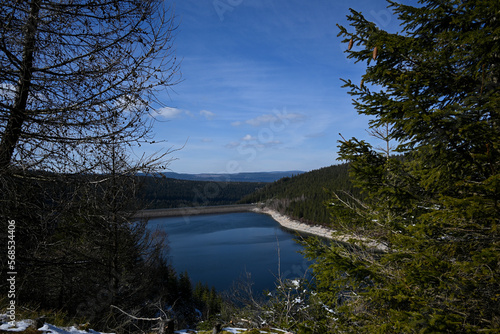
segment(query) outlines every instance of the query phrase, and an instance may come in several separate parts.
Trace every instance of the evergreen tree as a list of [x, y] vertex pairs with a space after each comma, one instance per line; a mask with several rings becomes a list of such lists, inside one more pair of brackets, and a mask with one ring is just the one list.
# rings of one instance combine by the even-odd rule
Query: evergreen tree
[[340, 191], [341, 190], [347, 193], [353, 193], [353, 189], [348, 177], [347, 164], [338, 164], [290, 177], [285, 177], [277, 181], [267, 185], [248, 195], [241, 199], [238, 203], [249, 203], [264, 202], [266, 207], [309, 223], [329, 225], [328, 212], [327, 207], [323, 204], [331, 199], [327, 189]]
[[[466, 1], [445, 1], [423, 0], [420, 8], [388, 2], [401, 21], [403, 29], [400, 33], [389, 33], [366, 20], [362, 14], [353, 10], [348, 18], [353, 31], [340, 26], [340, 34], [349, 44], [348, 57], [368, 64], [360, 85], [345, 79], [345, 86], [355, 98], [355, 107], [360, 114], [372, 116], [371, 126], [390, 128], [390, 138], [397, 142], [396, 152], [405, 153], [403, 158], [385, 154], [354, 138], [340, 141], [340, 158], [350, 162], [350, 175], [353, 181], [364, 192], [365, 200], [336, 196], [331, 207], [337, 230], [355, 237], [349, 247], [310, 241], [307, 252], [315, 261], [318, 293], [327, 305], [336, 308], [336, 321], [331, 322], [332, 329], [344, 332], [391, 333], [445, 333], [498, 332], [500, 327], [500, 234], [498, 227], [500, 212], [500, 118], [500, 86], [498, 81], [500, 69], [500, 3], [496, 0]], [[376, 252], [366, 248], [366, 237], [386, 247], [384, 252]]]

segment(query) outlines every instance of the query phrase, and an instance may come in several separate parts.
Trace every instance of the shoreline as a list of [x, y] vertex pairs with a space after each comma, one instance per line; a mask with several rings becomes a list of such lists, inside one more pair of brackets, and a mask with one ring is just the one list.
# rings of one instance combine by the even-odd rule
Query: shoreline
[[265, 214], [270, 216], [283, 227], [295, 231], [318, 236], [323, 238], [334, 239], [331, 233], [336, 232], [332, 229], [326, 228], [321, 226], [313, 225], [306, 224], [296, 220], [294, 220], [287, 216], [283, 215], [276, 211], [271, 209], [256, 207], [250, 211], [257, 213]]
[[251, 212], [268, 215], [281, 226], [287, 229], [298, 232], [318, 236], [324, 238], [333, 239], [332, 234], [334, 230], [319, 226], [306, 224], [293, 219], [274, 210], [266, 208], [262, 208], [255, 204], [244, 204], [240, 205], [226, 205], [216, 206], [194, 207], [171, 208], [165, 209], [153, 209], [140, 211], [133, 217], [142, 219], [147, 218], [175, 217], [184, 216], [189, 216], [209, 214], [219, 214], [245, 212]]
[[264, 208], [260, 205], [254, 204], [241, 204], [239, 205], [224, 205], [218, 206], [190, 207], [163, 209], [158, 209], [144, 210], [137, 213], [134, 217], [139, 219], [150, 218], [172, 217], [187, 216], [210, 214], [219, 214], [245, 212], [251, 212], [268, 215], [280, 225], [284, 228], [301, 233], [312, 235], [342, 243], [352, 245], [351, 239], [360, 241], [370, 248], [383, 252], [387, 250], [387, 246], [372, 240], [366, 239], [361, 237], [357, 237], [345, 235], [332, 235], [337, 231], [322, 226], [306, 224], [293, 219], [274, 210], [268, 208]]
[[151, 218], [172, 217], [189, 216], [209, 214], [222, 214], [227, 213], [250, 212], [258, 206], [251, 204], [242, 204], [240, 205], [231, 205], [209, 206], [187, 207], [176, 208], [158, 209], [154, 209], [144, 210], [137, 212], [134, 216], [134, 218]]
[[274, 210], [266, 208], [262, 208], [256, 207], [251, 211], [269, 215], [282, 226], [285, 228], [299, 232], [333, 240], [340, 243], [348, 245], [354, 245], [349, 240], [354, 239], [360, 241], [367, 247], [380, 252], [384, 252], [388, 249], [386, 245], [380, 243], [372, 240], [361, 237], [357, 237], [346, 235], [333, 235], [336, 230], [327, 228], [322, 226], [305, 224], [293, 219]]

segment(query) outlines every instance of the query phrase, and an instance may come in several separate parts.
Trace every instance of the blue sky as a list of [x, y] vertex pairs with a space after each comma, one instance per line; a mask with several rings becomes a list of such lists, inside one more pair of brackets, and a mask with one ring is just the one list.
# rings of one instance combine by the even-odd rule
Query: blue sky
[[174, 149], [183, 148], [169, 156], [175, 159], [169, 166], [172, 171], [183, 173], [223, 173], [298, 170], [308, 171], [337, 163], [337, 148], [340, 132], [346, 138], [355, 137], [367, 140], [368, 117], [357, 115], [346, 89], [341, 88], [340, 78], [361, 80], [365, 64], [355, 64], [345, 56], [346, 44], [342, 44], [338, 34], [337, 23], [347, 26], [346, 16], [351, 6], [384, 29], [396, 29], [398, 23], [389, 10], [385, 1], [267, 0], [180, 0], [174, 3], [179, 28], [174, 42], [177, 55], [181, 60], [182, 81], [167, 93], [163, 93], [158, 97], [167, 107], [158, 108], [154, 128], [155, 140], [164, 142], [148, 146], [148, 150]]

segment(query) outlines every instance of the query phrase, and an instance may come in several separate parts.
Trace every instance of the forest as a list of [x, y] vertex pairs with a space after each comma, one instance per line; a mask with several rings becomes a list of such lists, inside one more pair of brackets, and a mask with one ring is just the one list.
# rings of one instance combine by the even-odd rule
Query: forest
[[359, 190], [355, 188], [350, 181], [348, 173], [348, 163], [342, 163], [344, 164], [334, 165], [291, 177], [286, 177], [269, 184], [242, 198], [238, 203], [264, 203], [268, 207], [307, 223], [315, 224], [330, 225], [331, 219], [328, 207], [332, 191], [342, 191], [357, 195], [359, 194]]
[[[500, 4], [499, 0], [444, 1], [422, 0], [417, 7], [388, 1], [388, 8], [400, 22], [399, 32], [385, 30], [352, 8], [344, 25], [337, 25], [347, 58], [366, 69], [360, 78], [341, 79], [357, 113], [370, 118], [369, 133], [387, 145], [378, 148], [368, 141], [342, 137], [338, 144], [338, 165], [280, 180], [273, 184], [208, 182], [187, 183], [175, 180], [142, 178], [168, 169], [173, 151], [169, 148], [146, 155], [131, 155], [131, 148], [154, 143], [151, 110], [158, 106], [158, 92], [167, 91], [180, 81], [180, 65], [173, 47], [177, 25], [172, 11], [159, 0], [88, 1], [31, 0], [27, 1], [0, 0], [0, 240], [6, 255], [1, 257], [2, 274], [0, 308], [14, 318], [28, 316], [37, 323], [47, 321], [119, 333], [173, 333], [174, 328], [202, 328], [220, 332], [220, 325], [237, 322], [259, 333], [263, 324], [299, 334], [348, 333], [494, 333], [500, 332], [500, 42]], [[138, 211], [151, 207], [234, 203], [243, 196], [242, 203], [259, 202], [304, 221], [327, 224], [340, 236], [352, 236], [347, 243], [310, 238], [301, 240], [314, 279], [288, 280], [277, 278], [277, 289], [263, 300], [252, 294], [251, 283], [242, 283], [229, 299], [223, 299], [212, 288], [199, 284], [193, 287], [186, 273], [176, 273], [168, 262], [165, 234], [147, 229], [147, 221], [134, 218]], [[373, 241], [385, 247], [383, 252], [372, 250], [365, 241]]]
[[237, 182], [215, 181], [196, 181], [150, 176], [140, 176], [139, 181], [142, 185], [137, 195], [138, 200], [143, 202], [145, 208], [150, 209], [172, 208], [221, 205], [235, 204], [245, 196], [265, 186], [268, 183], [262, 182]]
[[331, 166], [289, 177], [284, 177], [274, 182], [248, 182], [198, 181], [182, 180], [170, 178], [146, 176], [139, 177], [138, 181], [141, 185], [137, 195], [139, 201], [142, 201], [147, 208], [152, 209], [204, 206], [258, 203], [264, 203], [268, 207], [290, 216], [308, 223], [329, 225], [330, 221], [330, 215], [328, 211], [328, 201], [331, 196], [331, 191], [343, 191], [353, 194], [359, 194], [358, 190], [354, 188], [349, 180], [347, 163]]

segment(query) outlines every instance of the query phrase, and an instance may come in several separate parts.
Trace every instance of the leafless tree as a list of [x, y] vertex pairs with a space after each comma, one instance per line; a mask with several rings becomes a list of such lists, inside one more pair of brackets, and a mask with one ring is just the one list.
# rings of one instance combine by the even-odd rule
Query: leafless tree
[[0, 5], [0, 133], [0, 172], [10, 166], [25, 169], [52, 170], [60, 172], [79, 172], [91, 170], [100, 164], [96, 148], [111, 142], [119, 145], [151, 140], [152, 111], [158, 103], [158, 91], [174, 84], [179, 80], [179, 63], [176, 58], [173, 47], [175, 27], [172, 12], [159, 0], [1, 0]]
[[170, 161], [164, 158], [172, 151], [161, 152], [153, 157], [130, 158], [130, 147], [138, 143], [153, 141], [152, 127], [155, 108], [162, 105], [158, 94], [180, 80], [179, 66], [173, 47], [175, 27], [172, 11], [159, 0], [0, 0], [0, 216], [3, 224], [9, 219], [16, 220], [18, 249], [17, 262], [20, 271], [18, 292], [22, 300], [46, 301], [48, 307], [59, 306], [74, 313], [82, 309], [100, 312], [99, 306], [133, 297], [139, 299], [144, 292], [137, 292], [148, 280], [140, 277], [142, 270], [161, 266], [162, 255], [163, 237], [148, 234], [144, 222], [138, 223], [131, 217], [138, 208], [136, 198], [137, 182], [136, 173], [141, 170], [147, 172], [158, 169]]

